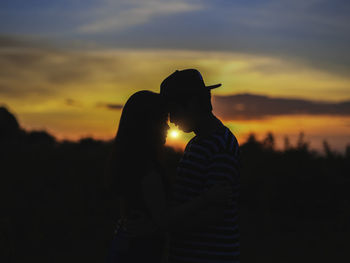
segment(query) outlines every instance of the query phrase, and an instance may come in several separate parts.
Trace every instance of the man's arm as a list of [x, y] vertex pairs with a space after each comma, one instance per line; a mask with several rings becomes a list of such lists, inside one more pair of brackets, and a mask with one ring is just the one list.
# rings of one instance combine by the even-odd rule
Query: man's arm
[[164, 231], [177, 231], [181, 229], [195, 226], [201, 224], [197, 221], [203, 221], [205, 225], [208, 221], [217, 220], [217, 216], [220, 215], [219, 211], [223, 211], [222, 205], [227, 202], [230, 195], [230, 189], [228, 184], [217, 184], [210, 187], [201, 195], [195, 198], [190, 201], [175, 207], [166, 207], [164, 189], [162, 184], [161, 175], [155, 172], [152, 172], [143, 179], [143, 192], [146, 203], [156, 224]]
[[238, 161], [238, 156], [235, 156], [233, 151], [225, 151], [217, 153], [213, 156], [207, 170], [207, 181], [205, 191], [206, 191], [212, 187], [221, 183], [229, 185], [230, 189], [229, 191], [230, 195], [228, 198], [227, 202], [222, 202], [221, 205], [211, 206], [208, 205], [206, 208], [199, 212], [188, 217], [186, 223], [182, 226], [186, 228], [192, 228], [199, 227], [220, 222], [224, 219], [225, 210], [227, 210], [230, 206], [230, 204], [233, 200], [238, 194], [238, 182], [239, 178]]
[[234, 153], [230, 151], [223, 151], [214, 155], [208, 168], [208, 175], [207, 188], [219, 182], [224, 181], [228, 181], [233, 186], [238, 185], [239, 175], [239, 170], [238, 157], [234, 155]]

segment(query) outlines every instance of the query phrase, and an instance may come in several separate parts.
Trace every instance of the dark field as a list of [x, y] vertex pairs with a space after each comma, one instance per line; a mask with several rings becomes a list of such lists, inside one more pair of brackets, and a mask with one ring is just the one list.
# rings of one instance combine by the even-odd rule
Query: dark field
[[[24, 132], [18, 125], [15, 119], [2, 108], [0, 113], [0, 203], [1, 207], [0, 220], [0, 262], [104, 262], [113, 232], [113, 219], [116, 215], [117, 208], [108, 189], [109, 184], [104, 172], [106, 163], [111, 147], [111, 142], [96, 141], [91, 139], [83, 139], [77, 143], [69, 142], [56, 142], [54, 138], [45, 132]], [[350, 232], [349, 222], [350, 214], [350, 146], [344, 155], [338, 155], [325, 143], [325, 151], [321, 154], [310, 151], [301, 134], [298, 145], [289, 146], [286, 142], [286, 149], [282, 152], [274, 149], [274, 137], [270, 134], [262, 141], [256, 141], [253, 135], [241, 148], [242, 165], [241, 172], [240, 221], [242, 262], [350, 262], [347, 250]], [[171, 171], [175, 168], [181, 154], [168, 147], [164, 159], [164, 165]], [[173, 177], [170, 171], [167, 175], [170, 183]]]

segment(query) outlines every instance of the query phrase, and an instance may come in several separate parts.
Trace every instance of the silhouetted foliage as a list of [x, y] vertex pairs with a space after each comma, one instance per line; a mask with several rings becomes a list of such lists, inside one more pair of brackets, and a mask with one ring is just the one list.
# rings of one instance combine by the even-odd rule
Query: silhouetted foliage
[[18, 135], [19, 131], [20, 130], [19, 125], [15, 117], [4, 107], [0, 107], [0, 141], [2, 137], [3, 138], [11, 139], [13, 137]]
[[275, 139], [272, 133], [270, 132], [269, 132], [266, 137], [263, 141], [262, 143], [264, 148], [265, 148], [265, 150], [273, 151], [275, 147]]
[[[13, 262], [35, 261], [40, 262], [103, 262], [112, 236], [117, 207], [112, 199], [104, 172], [106, 162], [112, 146], [112, 141], [98, 141], [91, 138], [84, 138], [77, 142], [66, 141], [58, 142], [49, 134], [43, 131], [27, 132], [21, 129], [14, 116], [4, 108], [0, 108], [0, 201], [1, 206], [0, 245], [5, 243], [2, 263], [9, 259]], [[302, 133], [295, 147], [290, 144], [288, 138], [285, 139], [285, 151], [275, 150], [275, 138], [270, 132], [263, 141], [258, 141], [253, 133], [241, 147], [241, 183], [240, 216], [242, 247], [242, 262], [321, 262], [338, 261], [346, 256], [346, 240], [350, 231], [348, 223], [350, 216], [349, 206], [350, 202], [350, 145], [346, 150], [345, 155], [334, 154], [327, 142], [324, 143], [325, 155], [311, 151]], [[171, 185], [181, 153], [166, 146], [162, 161], [166, 170], [167, 185]]]

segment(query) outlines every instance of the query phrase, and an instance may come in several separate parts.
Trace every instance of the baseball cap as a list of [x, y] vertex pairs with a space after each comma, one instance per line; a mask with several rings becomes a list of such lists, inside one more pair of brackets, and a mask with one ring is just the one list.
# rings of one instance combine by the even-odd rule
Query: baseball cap
[[210, 90], [221, 86], [221, 84], [217, 84], [208, 86], [206, 86], [203, 80], [202, 76], [198, 70], [194, 69], [187, 69], [183, 70], [177, 70], [166, 78], [161, 84], [160, 89], [160, 94], [167, 100], [171, 100], [179, 98], [183, 98], [185, 96], [191, 96], [197, 94], [206, 90]]

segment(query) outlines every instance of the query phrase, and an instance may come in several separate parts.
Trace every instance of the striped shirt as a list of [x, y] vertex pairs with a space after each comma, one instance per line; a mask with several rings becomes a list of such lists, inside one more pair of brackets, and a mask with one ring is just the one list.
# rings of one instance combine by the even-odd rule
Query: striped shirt
[[224, 180], [230, 181], [234, 193], [232, 202], [225, 208], [223, 221], [194, 229], [184, 232], [172, 233], [170, 237], [169, 250], [169, 262], [174, 263], [197, 262], [216, 263], [239, 262], [239, 236], [237, 219], [237, 204], [239, 180], [238, 160], [239, 154], [239, 146], [235, 137], [228, 128], [223, 125], [220, 128], [208, 136], [202, 138], [195, 136], [187, 145], [183, 156], [178, 167], [177, 174], [172, 193], [171, 204], [175, 206], [189, 201], [193, 198], [199, 195], [217, 183]]

